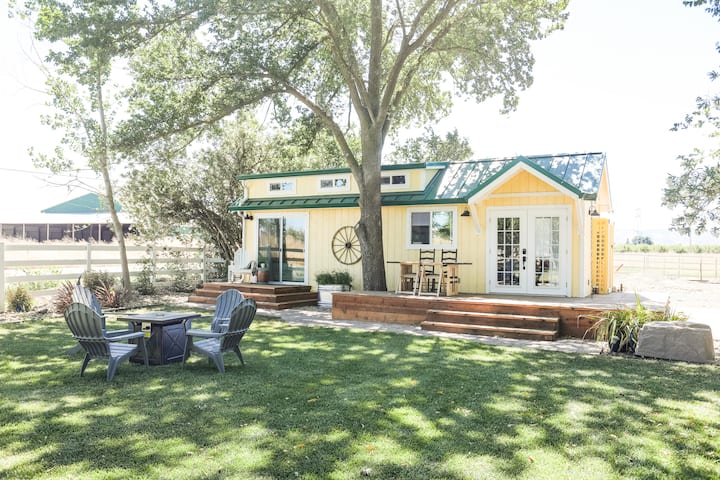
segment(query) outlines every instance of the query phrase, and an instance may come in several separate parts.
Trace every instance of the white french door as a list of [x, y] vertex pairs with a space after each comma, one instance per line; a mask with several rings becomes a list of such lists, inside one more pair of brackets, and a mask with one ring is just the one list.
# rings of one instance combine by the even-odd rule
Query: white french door
[[498, 208], [490, 207], [488, 211], [488, 291], [498, 293], [553, 295], [569, 295], [570, 260], [569, 207], [544, 207]]

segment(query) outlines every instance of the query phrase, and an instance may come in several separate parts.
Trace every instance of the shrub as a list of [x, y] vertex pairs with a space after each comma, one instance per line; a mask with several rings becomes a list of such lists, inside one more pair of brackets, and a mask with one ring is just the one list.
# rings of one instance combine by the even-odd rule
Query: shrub
[[352, 279], [351, 275], [347, 272], [339, 272], [333, 271], [331, 272], [322, 272], [317, 274], [315, 278], [319, 285], [352, 285]]
[[594, 334], [596, 341], [607, 341], [611, 352], [623, 352], [634, 353], [640, 330], [644, 324], [655, 321], [685, 321], [688, 317], [683, 313], [672, 310], [668, 300], [663, 311], [651, 310], [642, 305], [638, 296], [636, 294], [636, 304], [634, 308], [620, 306], [599, 316], [590, 316], [598, 321], [584, 333], [586, 337], [590, 332]]
[[23, 312], [29, 311], [32, 307], [33, 301], [27, 288], [21, 285], [18, 285], [14, 287], [9, 287], [6, 291], [6, 297], [9, 308], [14, 311]]
[[136, 279], [136, 290], [141, 295], [151, 295], [156, 293], [156, 289], [154, 281], [156, 270], [156, 264], [152, 258], [144, 258], [141, 260], [142, 268]]
[[167, 269], [171, 276], [171, 287], [174, 292], [192, 292], [194, 289], [196, 284], [188, 273], [186, 265], [183, 261], [184, 258], [181, 252], [176, 251], [169, 252], [169, 253], [173, 260], [168, 264]]
[[74, 288], [74, 284], [69, 281], [65, 281], [60, 286], [50, 302], [50, 310], [55, 313], [62, 313], [73, 302], [72, 295]]
[[102, 283], [94, 290], [94, 292], [101, 306], [111, 308], [119, 308], [124, 306], [127, 302], [127, 293], [125, 289], [121, 287], [117, 287], [109, 283]]
[[110, 273], [101, 271], [95, 271], [89, 270], [84, 273], [83, 278], [83, 282], [84, 286], [88, 288], [94, 292], [101, 286], [106, 286], [112, 287], [115, 285], [116, 279]]

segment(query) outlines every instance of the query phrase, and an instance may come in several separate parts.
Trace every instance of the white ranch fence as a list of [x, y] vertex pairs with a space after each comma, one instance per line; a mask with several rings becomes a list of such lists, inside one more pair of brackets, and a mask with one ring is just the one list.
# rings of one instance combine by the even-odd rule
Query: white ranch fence
[[674, 279], [681, 279], [701, 281], [720, 281], [720, 254], [684, 254], [662, 253], [616, 253], [614, 255], [614, 263], [616, 272], [624, 274], [637, 274], [650, 277], [656, 277]]
[[[82, 244], [7, 244], [0, 242], [0, 311], [4, 311], [6, 290], [7, 286], [16, 284], [37, 286], [43, 283], [69, 280], [74, 281], [85, 271], [103, 271], [119, 278], [121, 273], [118, 245]], [[213, 264], [221, 263], [224, 268], [225, 263], [222, 259], [208, 258], [205, 249], [197, 247], [127, 246], [128, 261], [131, 277], [136, 276], [141, 272], [145, 261], [153, 260], [158, 276], [166, 276], [167, 266], [180, 263], [188, 274], [200, 276], [203, 281], [213, 280]], [[31, 289], [32, 296], [45, 296], [54, 294], [55, 288], [37, 290]]]

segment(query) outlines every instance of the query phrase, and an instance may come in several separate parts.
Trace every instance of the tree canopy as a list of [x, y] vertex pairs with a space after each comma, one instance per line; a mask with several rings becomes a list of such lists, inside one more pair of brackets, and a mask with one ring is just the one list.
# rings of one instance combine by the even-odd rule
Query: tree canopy
[[463, 161], [472, 157], [473, 153], [467, 138], [461, 137], [456, 128], [451, 132], [447, 132], [444, 138], [440, 136], [430, 127], [426, 127], [423, 135], [409, 139], [395, 148], [385, 159], [389, 163], [407, 163], [438, 162], [457, 161]]
[[137, 31], [128, 24], [129, 16], [111, 4], [89, 3], [77, 8], [58, 0], [30, 0], [23, 6], [16, 9], [11, 4], [11, 10], [32, 21], [33, 34], [37, 40], [49, 42], [50, 47], [43, 66], [46, 77], [51, 113], [43, 116], [42, 122], [63, 133], [61, 141], [52, 154], [31, 151], [35, 165], [49, 168], [54, 172], [76, 172], [87, 167], [101, 178], [103, 186], [101, 193], [107, 203], [119, 249], [123, 288], [130, 289], [130, 277], [122, 225], [115, 206], [115, 194], [116, 186], [112, 168], [118, 163], [118, 153], [113, 147], [116, 98], [108, 98], [108, 92], [113, 90], [111, 82], [112, 70], [117, 60], [127, 54], [129, 47], [142, 39]]
[[311, 168], [342, 166], [342, 159], [333, 150], [334, 142], [329, 142], [324, 133], [300, 122], [287, 132], [271, 133], [261, 127], [251, 113], [246, 112], [236, 118], [226, 120], [204, 137], [204, 147], [192, 152], [181, 143], [160, 142], [133, 160], [133, 168], [129, 170], [123, 192], [123, 201], [142, 235], [150, 238], [174, 235], [181, 237], [188, 235], [187, 229], [177, 227], [189, 227], [189, 235], [213, 246], [224, 259], [232, 260], [235, 250], [242, 246], [242, 218], [237, 214], [228, 210], [231, 201], [243, 196], [240, 183], [236, 179], [240, 174], [263, 173]]
[[[678, 175], [668, 174], [662, 200], [663, 205], [678, 210], [679, 214], [672, 219], [671, 229], [684, 235], [701, 234], [708, 231], [716, 235], [720, 235], [720, 147], [716, 146], [708, 150], [695, 149], [692, 153], [678, 156], [682, 173]], [[685, 117], [683, 121], [673, 125], [674, 130], [693, 128], [704, 130], [713, 139], [720, 137], [720, 94], [701, 96], [696, 98], [696, 109]], [[720, 20], [720, 0], [694, 0], [682, 2], [688, 6], [704, 6], [707, 12]], [[711, 71], [708, 75], [714, 81], [718, 78], [718, 71]], [[715, 46], [720, 53], [720, 43]]]
[[534, 61], [531, 44], [563, 26], [568, 0], [367, 0], [283, 0], [218, 2], [213, 0], [180, 0], [170, 3], [152, 0], [136, 4], [135, 0], [61, 3], [56, 0], [29, 0], [41, 12], [49, 1], [88, 22], [71, 22], [58, 38], [78, 38], [77, 45], [100, 45], [111, 54], [127, 55], [133, 84], [126, 96], [129, 111], [116, 146], [126, 149], [144, 148], [154, 141], [175, 142], [172, 137], [195, 138], [242, 110], [265, 104], [277, 124], [286, 125], [303, 118], [329, 132], [343, 161], [348, 165], [359, 187], [360, 217], [356, 227], [361, 246], [364, 289], [386, 290], [381, 213], [381, 165], [386, 138], [391, 131], [409, 124], [422, 125], [448, 114], [454, 98], [462, 97], [480, 101], [501, 95], [505, 112], [516, 108], [519, 91], [531, 86]]
[[[448, 113], [454, 94], [482, 101], [497, 94], [503, 97], [506, 111], [517, 105], [517, 92], [533, 83], [531, 44], [564, 24], [566, 0], [442, 0], [368, 1], [290, 0], [219, 2], [207, 0], [177, 1], [171, 11], [153, 7], [145, 18], [149, 31], [161, 32], [145, 43], [132, 64], [135, 82], [129, 98], [134, 112], [125, 129], [126, 141], [134, 144], [148, 132], [159, 138], [207, 127], [244, 108], [269, 100], [274, 118], [282, 123], [299, 115], [312, 115], [331, 135], [360, 188], [360, 218], [356, 228], [362, 245], [364, 289], [386, 290], [380, 207], [380, 169], [384, 143], [389, 132], [410, 122], [421, 124]], [[347, 139], [354, 126], [359, 132], [359, 148]]]

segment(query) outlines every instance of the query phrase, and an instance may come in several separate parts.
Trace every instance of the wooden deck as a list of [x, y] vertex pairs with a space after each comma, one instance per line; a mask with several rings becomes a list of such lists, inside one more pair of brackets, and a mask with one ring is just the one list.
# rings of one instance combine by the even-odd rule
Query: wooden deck
[[542, 340], [553, 340], [559, 337], [573, 337], [582, 338], [586, 331], [595, 321], [588, 317], [614, 307], [613, 299], [606, 299], [601, 302], [584, 299], [471, 295], [462, 295], [451, 297], [428, 297], [368, 291], [337, 293], [333, 295], [332, 317], [338, 319], [420, 325], [422, 329], [439, 331]]
[[221, 293], [229, 289], [238, 289], [246, 298], [253, 298], [261, 308], [277, 310], [292, 308], [303, 306], [317, 305], [317, 292], [312, 292], [310, 285], [292, 285], [274, 284], [244, 283], [215, 282], [204, 284], [202, 288], [198, 289], [188, 298], [188, 302], [207, 304], [215, 304], [216, 297]]

